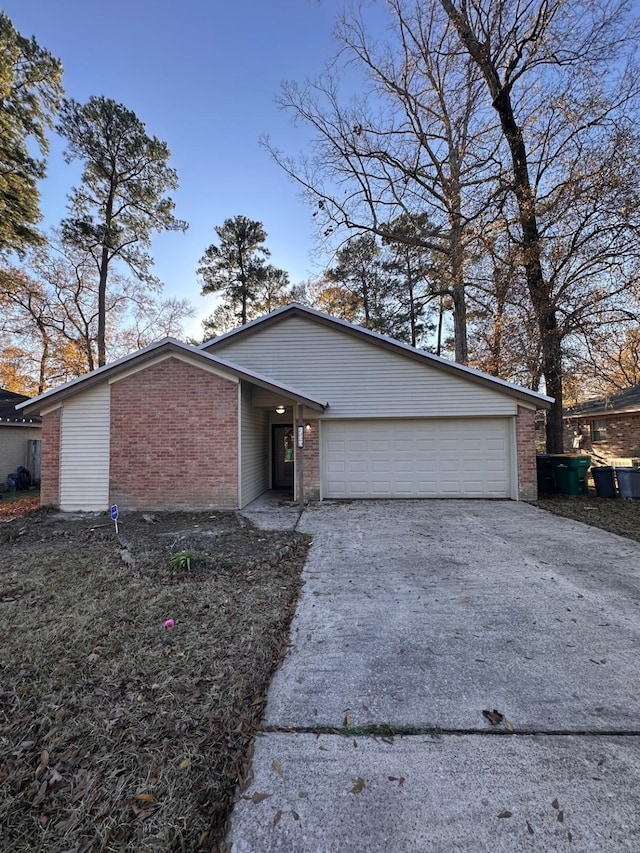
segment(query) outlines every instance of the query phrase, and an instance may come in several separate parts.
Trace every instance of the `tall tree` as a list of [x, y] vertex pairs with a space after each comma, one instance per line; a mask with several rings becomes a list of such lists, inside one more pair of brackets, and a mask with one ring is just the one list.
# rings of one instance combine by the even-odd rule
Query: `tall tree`
[[[322, 298], [326, 301], [332, 300], [337, 306], [342, 302], [343, 308], [339, 315], [356, 322], [371, 330], [405, 339], [404, 324], [406, 317], [400, 296], [400, 283], [392, 264], [385, 263], [385, 253], [372, 233], [351, 237], [336, 253], [334, 265], [326, 271], [325, 276], [332, 287]], [[339, 289], [344, 294], [339, 298]]]
[[[488, 111], [479, 109], [481, 75], [473, 65], [460, 57], [455, 29], [437, 4], [409, 3], [404, 0], [390, 0], [384, 5], [388, 16], [383, 36], [373, 37], [367, 25], [364, 6], [343, 16], [337, 28], [341, 59], [363, 72], [362, 94], [344, 103], [340, 96], [340, 60], [335, 60], [325, 76], [303, 87], [291, 82], [284, 86], [279, 103], [314, 129], [314, 155], [291, 160], [266, 143], [274, 159], [299, 183], [316, 208], [314, 215], [325, 237], [344, 229], [370, 232], [440, 256], [441, 288], [451, 293], [456, 360], [467, 362], [466, 309], [466, 247], [471, 227], [478, 213], [478, 191], [489, 177], [494, 148]], [[393, 223], [402, 218], [407, 227], [393, 233]]]
[[256, 299], [258, 289], [265, 276], [264, 259], [270, 256], [270, 251], [265, 245], [267, 235], [261, 222], [250, 219], [242, 214], [226, 219], [222, 225], [214, 228], [219, 242], [208, 247], [200, 260], [197, 272], [203, 281], [202, 294], [222, 292], [227, 299], [226, 310], [234, 313], [241, 325], [246, 324], [249, 314], [249, 307]]
[[[29, 252], [21, 268], [0, 267], [0, 332], [4, 333], [2, 341], [26, 353], [21, 363], [23, 367], [29, 361], [33, 380], [28, 387], [40, 394], [57, 383], [78, 377], [97, 366], [98, 274], [95, 266], [85, 254], [64, 245], [56, 247]], [[183, 333], [183, 322], [194, 315], [194, 309], [186, 300], [164, 299], [152, 293], [139, 282], [114, 273], [106, 300], [106, 313], [108, 340], [107, 356], [111, 361], [168, 335], [180, 337]]]
[[[38, 181], [45, 176], [45, 160], [48, 149], [46, 130], [51, 127], [63, 93], [61, 81], [62, 73], [61, 63], [35, 41], [19, 34], [6, 14], [0, 12], [0, 252], [15, 250], [20, 251], [43, 240], [35, 227], [40, 219]], [[40, 157], [34, 156], [34, 145], [39, 151]]]
[[[392, 223], [401, 218], [417, 226], [403, 236], [407, 244], [439, 256], [437, 291], [452, 299], [456, 360], [467, 361], [467, 324], [483, 329], [484, 353], [474, 337], [471, 357], [504, 375], [526, 376], [536, 391], [541, 384], [555, 399], [547, 424], [548, 450], [561, 450], [563, 355], [580, 351], [597, 322], [630, 322], [623, 295], [638, 281], [640, 140], [639, 136], [640, 76], [634, 52], [638, 43], [638, 18], [630, 2], [591, 0], [446, 0], [426, 4], [416, 0], [389, 0], [384, 4], [365, 4], [343, 17], [338, 28], [342, 56], [366, 73], [361, 95], [345, 104], [340, 95], [340, 61], [325, 77], [303, 87], [287, 84], [280, 103], [312, 127], [315, 136], [312, 156], [292, 159], [269, 147], [276, 159], [314, 202], [316, 220], [331, 239], [335, 229], [367, 230], [392, 241]], [[389, 25], [377, 39], [367, 30], [367, 16], [383, 6], [390, 13]], [[511, 333], [530, 314], [536, 322], [524, 324], [525, 335]], [[431, 226], [426, 231], [416, 225], [425, 213]]]
[[[481, 72], [490, 102], [498, 117], [509, 160], [509, 189], [516, 201], [521, 260], [540, 337], [542, 365], [547, 393], [555, 398], [547, 420], [547, 448], [550, 453], [563, 451], [562, 331], [550, 276], [544, 271], [543, 215], [559, 185], [551, 172], [554, 159], [582, 146], [586, 137], [603, 133], [608, 125], [624, 118], [625, 109], [638, 94], [638, 72], [627, 62], [637, 31], [630, 27], [625, 4], [585, 0], [569, 3], [564, 0], [541, 0], [515, 4], [502, 0], [475, 2], [440, 0], [441, 5], [457, 31], [460, 44]], [[614, 76], [621, 85], [607, 93], [597, 74], [605, 75], [618, 62], [620, 69]], [[574, 118], [563, 127], [557, 124], [557, 117], [568, 118], [571, 111]]]
[[174, 217], [174, 201], [166, 194], [178, 186], [177, 174], [168, 164], [170, 153], [166, 143], [148, 135], [145, 126], [132, 111], [110, 99], [93, 96], [84, 106], [73, 100], [66, 100], [63, 105], [58, 130], [67, 141], [66, 158], [68, 162], [79, 160], [84, 163], [81, 186], [71, 191], [69, 208], [70, 216], [62, 222], [62, 232], [65, 240], [83, 250], [93, 258], [99, 274], [97, 347], [99, 367], [106, 361], [106, 298], [111, 262], [122, 261], [146, 286], [158, 288], [159, 282], [151, 273], [152, 259], [148, 251], [153, 231], [186, 230], [188, 224]]

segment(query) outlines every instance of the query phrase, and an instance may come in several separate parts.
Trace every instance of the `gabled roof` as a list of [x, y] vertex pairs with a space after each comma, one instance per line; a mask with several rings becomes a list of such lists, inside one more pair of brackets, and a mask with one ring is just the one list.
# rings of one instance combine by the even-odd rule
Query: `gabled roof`
[[634, 385], [610, 395], [592, 399], [572, 407], [566, 411], [565, 416], [570, 418], [581, 417], [588, 417], [600, 415], [631, 413], [640, 411], [640, 385]]
[[201, 362], [205, 368], [209, 366], [270, 391], [277, 393], [305, 406], [321, 411], [329, 404], [308, 396], [289, 386], [284, 385], [218, 357], [205, 352], [198, 348], [172, 338], [166, 338], [145, 348], [102, 367], [20, 404], [18, 408], [23, 409], [28, 413], [41, 411], [50, 406], [54, 406], [77, 393], [105, 380], [116, 376], [120, 373], [166, 354], [186, 355]]
[[280, 322], [288, 317], [299, 316], [343, 331], [358, 338], [367, 340], [383, 348], [400, 354], [422, 363], [471, 381], [490, 387], [540, 408], [549, 408], [554, 398], [522, 387], [474, 369], [435, 355], [341, 319], [336, 318], [318, 311], [300, 303], [293, 302], [266, 315], [200, 345], [201, 350], [211, 351], [223, 343], [251, 335], [258, 329]]
[[41, 424], [39, 419], [34, 419], [25, 420], [22, 415], [16, 411], [16, 406], [30, 399], [28, 396], [11, 392], [0, 387], [0, 424], [9, 424], [13, 426], [32, 426]]

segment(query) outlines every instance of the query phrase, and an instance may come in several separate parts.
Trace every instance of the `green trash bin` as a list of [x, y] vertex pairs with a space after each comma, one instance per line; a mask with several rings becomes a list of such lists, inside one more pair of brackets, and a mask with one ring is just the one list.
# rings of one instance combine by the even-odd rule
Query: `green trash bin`
[[536, 457], [538, 496], [557, 493], [557, 489], [554, 472], [554, 465], [549, 455], [545, 454], [538, 454]]
[[549, 457], [552, 462], [557, 488], [561, 494], [576, 496], [588, 494], [587, 473], [591, 463], [590, 456], [579, 454], [556, 454]]

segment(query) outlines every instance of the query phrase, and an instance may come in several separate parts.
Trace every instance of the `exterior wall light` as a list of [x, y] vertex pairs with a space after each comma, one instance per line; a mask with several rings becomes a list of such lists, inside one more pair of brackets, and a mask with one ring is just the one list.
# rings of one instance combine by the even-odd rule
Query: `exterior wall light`
[[283, 405], [279, 405], [275, 408], [275, 412], [280, 415], [284, 414], [286, 410], [284, 406]]
[[311, 424], [309, 423], [308, 422], [305, 426], [305, 430], [308, 432], [311, 431]]

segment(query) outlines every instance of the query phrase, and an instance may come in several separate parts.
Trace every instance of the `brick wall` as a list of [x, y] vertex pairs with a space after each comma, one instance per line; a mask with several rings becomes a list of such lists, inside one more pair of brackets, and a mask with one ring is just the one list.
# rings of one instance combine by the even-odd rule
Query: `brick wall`
[[[574, 429], [580, 429], [584, 437], [581, 448], [584, 452], [600, 457], [604, 460], [618, 458], [629, 458], [640, 457], [640, 413], [596, 416], [592, 419], [579, 420], [575, 419], [565, 422], [565, 442], [564, 447], [567, 452], [571, 451]], [[591, 432], [591, 426], [593, 421], [606, 422], [606, 440], [593, 442]]]
[[41, 476], [40, 506], [58, 506], [60, 499], [60, 453], [61, 419], [62, 408], [57, 408], [42, 417]]
[[319, 441], [319, 423], [315, 420], [305, 420], [304, 470], [303, 475], [304, 484], [303, 487], [305, 500], [319, 500], [320, 494], [320, 464]]
[[237, 508], [238, 501], [238, 385], [175, 358], [169, 358], [114, 383], [111, 389], [110, 501], [126, 509], [182, 509]]
[[516, 433], [518, 468], [518, 481], [519, 499], [524, 500], [537, 500], [537, 482], [535, 436], [535, 411], [518, 405], [516, 421]]

